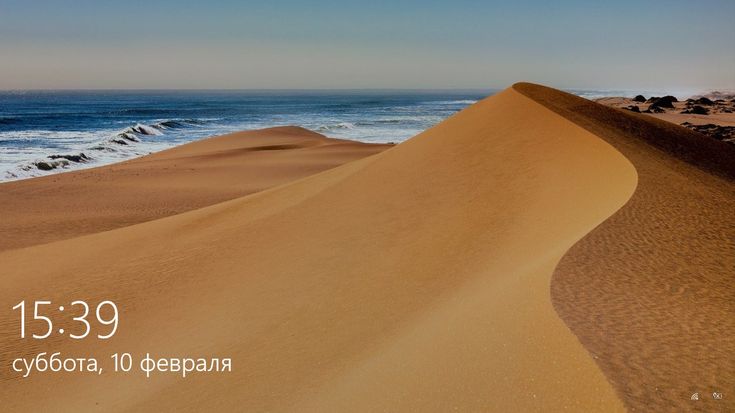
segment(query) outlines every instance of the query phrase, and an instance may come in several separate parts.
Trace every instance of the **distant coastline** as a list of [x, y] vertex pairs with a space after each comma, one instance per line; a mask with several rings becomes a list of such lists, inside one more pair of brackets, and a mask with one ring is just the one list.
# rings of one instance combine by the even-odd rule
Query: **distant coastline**
[[[475, 90], [386, 90], [299, 90], [139, 91], [129, 90], [107, 91], [29, 91], [0, 92], [0, 182], [104, 165], [130, 159], [203, 138], [237, 131], [288, 125], [297, 125], [333, 137], [376, 143], [400, 142], [430, 127], [481, 98], [495, 93], [495, 89]], [[591, 99], [655, 92], [607, 89], [570, 89], [572, 93]]]

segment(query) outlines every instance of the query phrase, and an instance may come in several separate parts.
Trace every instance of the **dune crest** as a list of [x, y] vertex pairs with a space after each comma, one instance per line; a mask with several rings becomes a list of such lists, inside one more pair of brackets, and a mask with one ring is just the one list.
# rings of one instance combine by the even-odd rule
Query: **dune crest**
[[[735, 388], [735, 242], [735, 147], [661, 120], [614, 109], [539, 85], [516, 84], [515, 89], [592, 132], [612, 145], [632, 162], [638, 173], [638, 186], [628, 204], [575, 245], [562, 259], [554, 274], [551, 291], [555, 308], [599, 364], [629, 409], [639, 411], [735, 411], [735, 397], [713, 400], [710, 394]], [[697, 404], [689, 397], [696, 392], [707, 394]]]
[[[220, 375], [193, 375], [184, 379], [164, 373], [146, 380], [141, 374], [89, 376], [73, 375], [4, 379], [0, 396], [13, 410], [186, 411], [217, 410], [240, 411], [621, 411], [624, 406], [596, 364], [555, 312], [549, 294], [550, 275], [567, 249], [626, 203], [636, 187], [637, 173], [628, 160], [597, 136], [511, 88], [480, 102], [397, 147], [288, 184], [190, 212], [101, 233], [0, 253], [6, 287], [0, 293], [0, 305], [11, 307], [20, 295], [59, 301], [71, 297], [115, 301], [121, 310], [121, 325], [116, 337], [102, 344], [58, 338], [29, 342], [7, 335], [0, 337], [0, 361], [48, 350], [107, 359], [112, 352], [129, 352], [135, 355], [233, 357], [233, 372]], [[1, 313], [2, 332], [14, 331], [12, 318]]]

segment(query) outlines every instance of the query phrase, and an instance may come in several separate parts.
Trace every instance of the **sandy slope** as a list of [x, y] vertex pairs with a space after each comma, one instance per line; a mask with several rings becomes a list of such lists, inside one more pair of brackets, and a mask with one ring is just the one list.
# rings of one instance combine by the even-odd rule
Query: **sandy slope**
[[[113, 352], [167, 356], [233, 357], [234, 372], [192, 375], [185, 380], [166, 372], [146, 380], [138, 374], [89, 376], [77, 374], [36, 375], [24, 380], [3, 374], [0, 396], [7, 410], [104, 411], [553, 411], [622, 411], [622, 404], [591, 357], [555, 313], [549, 294], [550, 274], [567, 249], [626, 202], [636, 187], [636, 171], [622, 155], [596, 136], [510, 88], [471, 107], [418, 136], [385, 152], [332, 169], [296, 182], [212, 206], [116, 230], [0, 253], [3, 280], [0, 305], [7, 310], [22, 298], [58, 301], [113, 299], [121, 309], [121, 325], [115, 338], [102, 343], [90, 338], [79, 342], [58, 336], [42, 341], [17, 339], [17, 314], [0, 311], [0, 362], [5, 373], [14, 357], [61, 350], [66, 356], [94, 356], [106, 362]], [[62, 322], [56, 326], [71, 330], [74, 325]]]
[[288, 182], [383, 150], [390, 145], [373, 145], [329, 138], [297, 127], [277, 127], [256, 131], [236, 133], [203, 140], [114, 165], [0, 184], [0, 235], [0, 250], [29, 246], [121, 227], [168, 216], [235, 198]]
[[[638, 188], [626, 205], [572, 248], [563, 258], [553, 277], [552, 298], [556, 309], [600, 365], [631, 411], [735, 411], [735, 397], [729, 396], [735, 386], [735, 212], [735, 149], [731, 145], [701, 136], [690, 131], [646, 116], [608, 108], [565, 93], [534, 85], [521, 84], [514, 87], [606, 140], [630, 160], [638, 171]], [[724, 400], [714, 401], [711, 395], [716, 391], [725, 393]], [[702, 400], [693, 403], [689, 398], [695, 392], [701, 392]]]

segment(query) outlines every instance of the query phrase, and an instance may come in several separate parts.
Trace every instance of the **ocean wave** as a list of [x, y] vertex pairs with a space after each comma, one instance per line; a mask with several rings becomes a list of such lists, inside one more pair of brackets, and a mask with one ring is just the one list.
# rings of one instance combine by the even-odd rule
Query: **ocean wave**
[[11, 125], [16, 124], [21, 122], [21, 119], [16, 117], [0, 117], [0, 125]]
[[[170, 129], [181, 128], [198, 125], [203, 125], [210, 121], [210, 119], [168, 119], [170, 120], [165, 120], [154, 123], [151, 126], [158, 129]], [[211, 119], [214, 120], [220, 120], [218, 119]]]
[[416, 120], [412, 118], [391, 118], [387, 119], [377, 119], [369, 121], [363, 123], [370, 125], [374, 124], [378, 125], [385, 124], [393, 125], [404, 124], [414, 120]]
[[145, 108], [126, 108], [128, 109], [123, 109], [107, 112], [108, 114], [117, 115], [128, 115], [143, 116], [170, 115], [173, 111], [169, 109]]
[[[147, 139], [163, 136], [168, 130], [181, 129], [203, 124], [207, 122], [196, 119], [165, 119], [145, 124], [137, 123], [109, 136], [90, 143], [78, 152], [68, 151], [61, 153], [53, 153], [26, 163], [18, 165], [15, 170], [4, 171], [7, 179], [14, 179], [34, 176], [59, 169], [68, 169], [80, 164], [95, 163], [109, 158], [114, 154], [114, 159], [120, 160], [150, 153], [146, 148], [136, 148], [139, 144], [146, 143]], [[13, 133], [14, 139], [49, 139], [53, 136], [60, 136], [59, 132], [45, 131], [24, 131]], [[74, 136], [79, 137], [81, 133], [65, 132], [62, 139], [66, 141], [74, 141]]]
[[40, 170], [49, 171], [61, 167], [66, 167], [73, 163], [85, 163], [92, 160], [85, 153], [81, 152], [77, 154], [56, 154], [47, 156], [48, 160], [36, 161], [31, 165]]
[[146, 136], [160, 136], [164, 135], [166, 130], [185, 128], [206, 123], [205, 121], [194, 119], [167, 119], [148, 124], [137, 123], [129, 127], [118, 133], [108, 141], [121, 145], [129, 145], [133, 143], [141, 142], [142, 138]]
[[470, 105], [475, 103], [479, 100], [470, 100], [464, 99], [466, 100], [450, 100], [436, 101], [432, 101], [424, 102], [425, 104], [444, 105]]
[[61, 144], [69, 142], [73, 142], [86, 141], [100, 138], [99, 132], [91, 131], [57, 131], [41, 129], [30, 129], [32, 130], [8, 131], [4, 131], [0, 132], [0, 142], [23, 142], [40, 141], [51, 142], [55, 144]]
[[135, 125], [127, 128], [122, 132], [118, 135], [130, 134], [145, 135], [160, 135], [164, 134], [154, 125], [147, 125], [139, 123]]
[[348, 122], [340, 122], [338, 123], [330, 124], [326, 125], [322, 125], [316, 128], [317, 131], [322, 131], [343, 130], [345, 129], [350, 130], [354, 130], [356, 127], [356, 125], [352, 123]]

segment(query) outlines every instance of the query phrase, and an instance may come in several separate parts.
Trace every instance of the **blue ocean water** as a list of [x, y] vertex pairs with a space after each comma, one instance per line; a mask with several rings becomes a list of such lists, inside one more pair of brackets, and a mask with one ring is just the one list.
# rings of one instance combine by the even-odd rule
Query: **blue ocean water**
[[139, 156], [205, 137], [240, 130], [285, 125], [298, 125], [329, 136], [372, 142], [400, 142], [435, 124], [479, 99], [493, 93], [492, 89], [471, 91], [22, 91], [0, 92], [0, 180], [13, 180], [74, 169], [101, 165]]
[[[400, 142], [417, 134], [476, 101], [495, 92], [491, 90], [458, 90], [450, 91], [0, 91], [0, 181], [12, 180], [117, 162], [209, 136], [240, 130], [286, 125], [298, 125], [329, 136], [372, 142]], [[632, 91], [587, 91], [572, 91], [584, 97], [631, 95]]]

